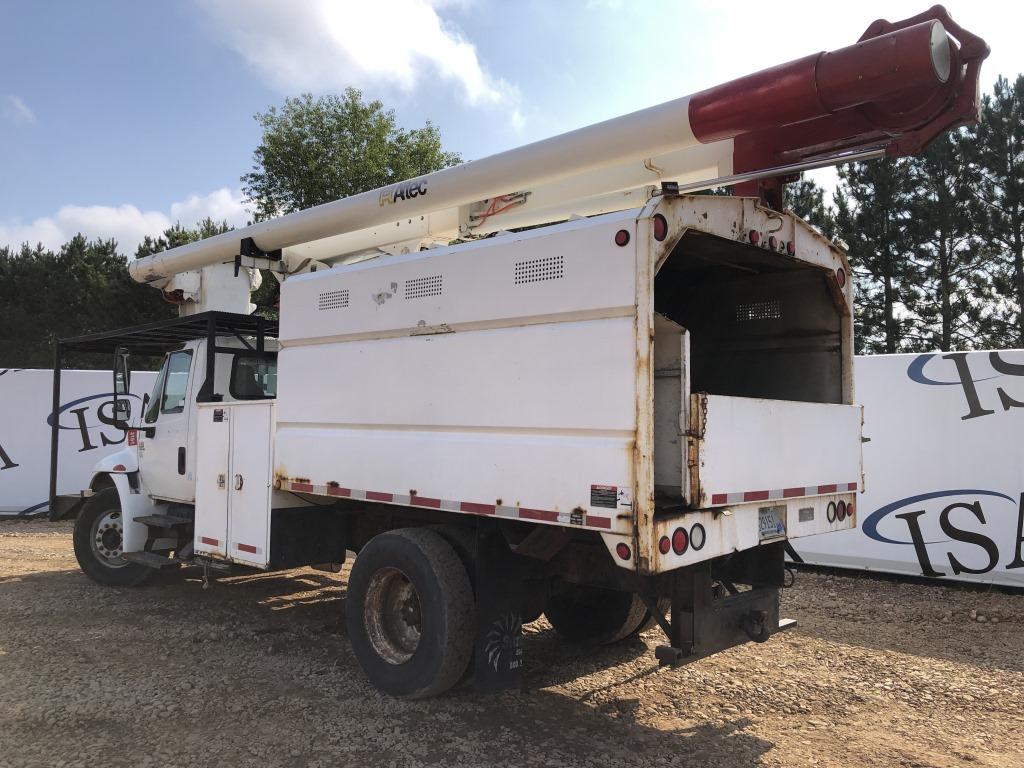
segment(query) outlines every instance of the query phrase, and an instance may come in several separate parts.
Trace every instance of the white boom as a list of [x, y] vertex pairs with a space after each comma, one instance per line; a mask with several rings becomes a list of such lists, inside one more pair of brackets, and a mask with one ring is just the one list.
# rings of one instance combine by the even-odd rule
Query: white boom
[[[876, 21], [857, 44], [831, 52], [822, 52], [668, 102], [501, 153], [259, 223], [131, 262], [129, 269], [134, 280], [162, 285], [175, 275], [231, 262], [250, 267], [268, 265], [249, 256], [284, 250], [282, 271], [292, 271], [311, 261], [330, 262], [380, 249], [390, 252], [412, 250], [436, 240], [476, 236], [502, 229], [641, 206], [658, 183], [669, 180], [685, 185], [711, 187], [730, 179], [746, 182], [736, 192], [757, 195], [775, 207], [781, 207], [781, 183], [796, 170], [884, 152], [895, 155], [917, 152], [943, 130], [975, 120], [977, 109], [977, 74], [988, 49], [984, 42], [957, 26], [939, 6], [899, 24]], [[247, 259], [239, 259], [242, 240], [250, 240]], [[759, 186], [751, 180], [775, 176]]]

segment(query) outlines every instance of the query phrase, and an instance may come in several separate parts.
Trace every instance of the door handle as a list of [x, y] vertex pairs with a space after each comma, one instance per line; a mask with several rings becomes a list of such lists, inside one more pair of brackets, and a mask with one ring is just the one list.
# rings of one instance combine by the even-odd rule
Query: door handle
[[236, 474], [235, 477], [234, 490], [238, 491], [242, 490], [243, 486], [243, 478], [241, 474]]
[[183, 446], [178, 448], [177, 459], [177, 470], [179, 475], [186, 475], [186, 450]]

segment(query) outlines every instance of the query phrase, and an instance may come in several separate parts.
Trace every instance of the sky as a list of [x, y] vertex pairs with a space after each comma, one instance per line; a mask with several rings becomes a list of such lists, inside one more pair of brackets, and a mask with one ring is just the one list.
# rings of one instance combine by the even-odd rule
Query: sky
[[[117, 239], [126, 254], [147, 234], [157, 234], [177, 220], [188, 227], [208, 215], [240, 227], [250, 219], [238, 180], [249, 168], [261, 135], [254, 115], [296, 94], [339, 92], [350, 85], [394, 108], [400, 125], [415, 128], [430, 119], [440, 128], [446, 148], [473, 159], [675, 98], [784, 61], [851, 44], [876, 17], [898, 20], [926, 10], [930, 0], [861, 0], [857, 3], [682, 0], [522, 0], [185, 0], [158, 3], [133, 0], [0, 0], [0, 245], [27, 242], [56, 248], [76, 233]], [[1000, 73], [1012, 78], [1024, 70], [1019, 34], [1024, 25], [1024, 3], [994, 0], [947, 0], [952, 17], [988, 42], [993, 52], [981, 71], [986, 92]], [[834, 186], [834, 172], [815, 172], [819, 184]]]

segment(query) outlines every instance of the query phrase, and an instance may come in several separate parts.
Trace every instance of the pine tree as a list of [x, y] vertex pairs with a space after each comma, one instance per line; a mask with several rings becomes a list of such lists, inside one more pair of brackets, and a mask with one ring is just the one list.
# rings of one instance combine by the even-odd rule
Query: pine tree
[[1024, 75], [1019, 75], [1012, 86], [1006, 78], [1000, 77], [995, 84], [993, 93], [983, 99], [981, 122], [973, 131], [971, 159], [980, 179], [975, 188], [976, 198], [981, 204], [985, 216], [980, 220], [986, 241], [985, 256], [989, 262], [993, 284], [998, 300], [989, 345], [997, 347], [1024, 347]]
[[912, 246], [910, 234], [912, 195], [908, 162], [886, 158], [863, 163], [849, 164], [839, 168], [840, 186], [835, 196], [837, 236], [847, 244], [850, 262], [856, 279], [855, 312], [855, 344], [857, 352], [890, 353], [914, 350], [913, 331], [917, 322], [910, 309], [919, 300], [920, 272], [910, 257]]
[[910, 179], [914, 194], [911, 204], [911, 235], [913, 242], [913, 258], [921, 280], [919, 300], [909, 307], [920, 320], [919, 325], [908, 332], [919, 348], [944, 350], [969, 349], [983, 345], [991, 320], [990, 282], [982, 268], [982, 253], [977, 231], [982, 216], [979, 203], [971, 191], [977, 180], [967, 157], [971, 138], [967, 133], [953, 133], [939, 137], [922, 154], [909, 159]]
[[831, 240], [835, 238], [836, 232], [836, 225], [834, 213], [824, 204], [824, 189], [812, 180], [801, 180], [785, 186], [785, 201], [786, 207], [816, 228], [820, 233]]

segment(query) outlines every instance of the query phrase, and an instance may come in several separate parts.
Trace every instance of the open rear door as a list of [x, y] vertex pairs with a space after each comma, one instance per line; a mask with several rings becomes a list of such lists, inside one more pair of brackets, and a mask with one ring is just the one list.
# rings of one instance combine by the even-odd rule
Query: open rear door
[[689, 482], [695, 508], [703, 508], [779, 499], [858, 491], [861, 477], [861, 442], [862, 408], [858, 405], [828, 404], [725, 396], [700, 393], [691, 396]]

